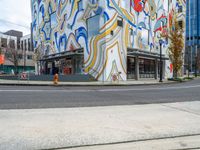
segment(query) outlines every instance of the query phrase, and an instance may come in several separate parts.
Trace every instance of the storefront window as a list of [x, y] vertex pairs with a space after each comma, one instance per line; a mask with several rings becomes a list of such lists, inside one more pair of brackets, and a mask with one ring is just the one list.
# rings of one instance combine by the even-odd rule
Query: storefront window
[[[140, 58], [139, 61], [139, 72], [140, 78], [155, 78], [155, 60]], [[131, 57], [130, 56], [127, 60], [127, 78], [130, 79], [135, 79], [136, 74], [135, 70], [136, 72], [135, 68], [136, 70], [135, 66], [136, 67], [135, 65], [136, 61], [135, 63], [135, 58]]]
[[140, 78], [154, 78], [155, 76], [155, 60], [147, 59], [139, 59], [139, 68]]
[[128, 62], [127, 67], [127, 78], [130, 79], [134, 79], [135, 77], [135, 58], [131, 57], [130, 57], [126, 60], [128, 61], [127, 64]]

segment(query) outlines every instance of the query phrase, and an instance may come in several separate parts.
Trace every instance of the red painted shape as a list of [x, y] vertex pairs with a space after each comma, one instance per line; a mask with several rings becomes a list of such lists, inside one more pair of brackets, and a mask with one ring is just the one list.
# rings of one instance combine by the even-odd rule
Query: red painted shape
[[3, 64], [4, 64], [5, 60], [5, 59], [4, 55], [0, 55], [0, 65]]
[[170, 73], [174, 72], [173, 71], [173, 64], [170, 64]]
[[133, 0], [133, 2], [131, 2], [131, 4], [133, 7], [133, 9], [137, 12], [142, 12], [145, 6], [146, 0]]
[[167, 16], [165, 16], [162, 14], [163, 15], [156, 20], [159, 20], [163, 18], [167, 18]]
[[168, 27], [166, 26], [161, 27], [157, 28], [154, 32], [160, 31], [164, 31], [162, 30]]

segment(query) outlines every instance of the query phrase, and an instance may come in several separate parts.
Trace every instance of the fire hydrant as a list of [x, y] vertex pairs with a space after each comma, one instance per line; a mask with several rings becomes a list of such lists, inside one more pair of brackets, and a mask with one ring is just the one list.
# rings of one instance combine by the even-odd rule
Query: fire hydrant
[[54, 77], [53, 81], [56, 86], [58, 84], [58, 80], [59, 78], [57, 72], [54, 76]]

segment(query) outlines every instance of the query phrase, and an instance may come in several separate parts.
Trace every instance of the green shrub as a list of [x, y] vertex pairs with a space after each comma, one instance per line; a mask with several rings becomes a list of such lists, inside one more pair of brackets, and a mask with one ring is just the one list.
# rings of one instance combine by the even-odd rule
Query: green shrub
[[185, 80], [182, 78], [168, 78], [169, 82], [170, 81], [183, 82]]
[[193, 77], [185, 77], [182, 79], [187, 80], [193, 80], [195, 78]]

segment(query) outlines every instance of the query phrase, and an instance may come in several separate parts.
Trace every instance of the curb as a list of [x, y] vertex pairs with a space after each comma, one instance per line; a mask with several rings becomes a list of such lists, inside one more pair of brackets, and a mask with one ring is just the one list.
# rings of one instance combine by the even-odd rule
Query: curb
[[67, 84], [66, 82], [66, 84], [62, 84], [54, 85], [53, 83], [51, 84], [41, 84], [25, 83], [0, 83], [0, 85], [7, 86], [48, 86], [57, 87], [72, 86], [144, 86], [159, 85], [172, 84], [176, 84], [180, 83], [181, 84], [180, 82], [172, 81], [168, 82], [164, 82], [160, 83], [161, 82], [155, 83], [150, 83], [134, 84], [130, 84], [132, 83], [126, 84], [120, 84], [122, 83], [116, 84], [111, 84], [113, 83], [109, 84], [69, 84], [71, 83]]

